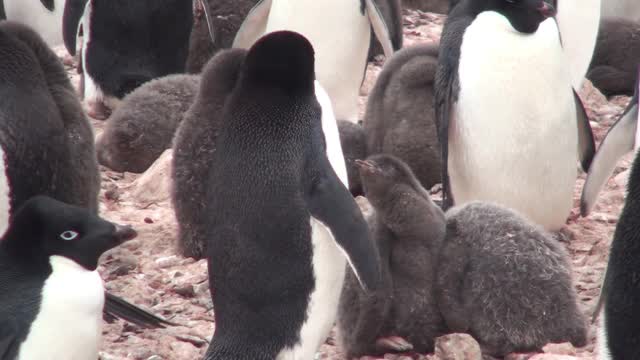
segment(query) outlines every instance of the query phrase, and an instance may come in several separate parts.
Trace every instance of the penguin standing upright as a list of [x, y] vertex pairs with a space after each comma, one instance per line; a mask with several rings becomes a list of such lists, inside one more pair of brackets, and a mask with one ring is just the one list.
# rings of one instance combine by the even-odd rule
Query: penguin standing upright
[[589, 121], [579, 98], [572, 88], [571, 78], [551, 5], [543, 0], [461, 0], [451, 11], [444, 28], [440, 49], [435, 91], [438, 132], [442, 153], [445, 206], [450, 206], [452, 201], [459, 204], [474, 200], [493, 201], [517, 210], [550, 231], [561, 230], [572, 207], [574, 185], [577, 174], [576, 163], [578, 150], [583, 168], [588, 170], [595, 148]]
[[62, 26], [63, 16], [66, 0], [0, 0], [0, 19], [6, 19], [27, 25], [34, 29], [44, 40], [51, 47], [63, 44]]
[[[640, 299], [640, 289], [638, 285], [640, 249], [639, 245], [640, 225], [638, 221], [640, 210], [640, 157], [637, 152], [630, 172], [625, 203], [615, 230], [609, 253], [609, 258], [599, 300], [596, 309], [596, 316], [601, 307], [604, 309], [600, 315], [601, 326], [598, 336], [598, 345], [599, 359], [610, 360], [636, 359], [640, 357], [640, 313], [637, 309], [637, 304]], [[607, 175], [611, 173], [605, 171], [613, 168], [617, 159], [623, 150], [631, 150], [634, 144], [638, 145], [639, 140], [635, 139], [638, 116], [637, 92], [632, 106], [636, 109], [627, 112], [609, 132], [597, 154], [593, 165], [598, 172]], [[635, 111], [634, 117], [628, 115]]]
[[[4, 233], [16, 209], [33, 196], [46, 195], [69, 204], [83, 207], [94, 213], [98, 212], [98, 193], [100, 189], [100, 179], [94, 146], [93, 132], [61, 62], [39, 35], [25, 25], [9, 21], [0, 23], [0, 51], [2, 58], [0, 69], [0, 166], [0, 236]], [[160, 326], [162, 320], [131, 305], [111, 294], [107, 294], [105, 312], [143, 326]]]
[[102, 314], [105, 302], [105, 292], [102, 280], [97, 270], [99, 257], [106, 251], [136, 236], [136, 232], [130, 227], [118, 225], [105, 221], [86, 209], [66, 204], [45, 196], [37, 196], [27, 201], [16, 213], [7, 232], [0, 242], [0, 359], [11, 360], [47, 359], [52, 360], [81, 359], [97, 359], [102, 336]]
[[336, 119], [357, 122], [358, 118], [358, 98], [366, 67], [372, 28], [382, 45], [386, 58], [390, 57], [394, 50], [389, 30], [374, 0], [326, 0], [322, 1], [310, 0], [261, 0], [250, 12], [238, 32], [234, 41], [233, 47], [249, 48], [262, 34], [280, 30], [289, 30], [299, 32], [309, 39], [314, 48], [316, 56], [316, 78], [329, 94]]
[[[210, 286], [215, 312], [216, 328], [206, 356], [208, 360], [245, 358], [259, 360], [286, 359], [303, 360], [312, 359], [333, 325], [348, 260], [364, 287], [373, 289], [379, 284], [380, 270], [376, 251], [370, 240], [366, 223], [357, 205], [346, 187], [347, 176], [337, 128], [328, 97], [314, 79], [314, 58], [312, 45], [301, 34], [284, 31], [268, 34], [252, 46], [237, 68], [237, 81], [222, 107], [214, 153], [202, 153], [210, 169], [206, 176], [197, 180], [206, 184], [206, 202], [204, 210], [207, 226], [201, 240], [206, 242]], [[224, 52], [210, 62], [225, 65], [219, 58], [235, 54]], [[201, 123], [209, 122], [209, 114], [202, 114]], [[188, 161], [203, 162], [202, 158]]]

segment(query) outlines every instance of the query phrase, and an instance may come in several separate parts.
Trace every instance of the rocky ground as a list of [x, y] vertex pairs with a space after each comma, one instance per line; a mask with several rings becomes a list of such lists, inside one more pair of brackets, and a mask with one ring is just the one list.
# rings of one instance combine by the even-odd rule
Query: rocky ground
[[[143, 330], [118, 321], [104, 327], [105, 340], [101, 355], [103, 360], [120, 359], [170, 360], [199, 359], [205, 352], [214, 329], [212, 305], [208, 290], [206, 265], [204, 261], [197, 262], [177, 256], [174, 247], [176, 224], [169, 197], [169, 162], [171, 155], [170, 149], [146, 174], [116, 173], [102, 167], [101, 214], [112, 221], [133, 225], [139, 232], [138, 238], [103, 256], [100, 271], [110, 291], [179, 324], [162, 330]], [[575, 283], [584, 312], [589, 315], [596, 301], [610, 241], [623, 203], [626, 172], [630, 165], [631, 157], [627, 156], [619, 163], [615, 173], [601, 195], [593, 213], [587, 218], [580, 218], [578, 204], [584, 178], [583, 173], [575, 185], [575, 205], [567, 226], [570, 240], [565, 244], [573, 260]], [[624, 108], [629, 99], [624, 97], [607, 100], [587, 85], [581, 94], [589, 114], [597, 141], [601, 141], [607, 130]], [[439, 40], [444, 16], [416, 11], [405, 11], [405, 46]], [[437, 355], [422, 355], [421, 359], [476, 359], [474, 343], [464, 336], [453, 336], [438, 341]], [[594, 346], [596, 326], [591, 326], [591, 342], [586, 348], [576, 349], [567, 344], [547, 346], [544, 353], [532, 356], [536, 360], [594, 359]], [[321, 349], [320, 359], [344, 360], [332, 336]], [[366, 101], [366, 96], [380, 70], [380, 62], [369, 66], [361, 100], [362, 112]], [[97, 136], [102, 130], [103, 122], [93, 121]], [[75, 70], [70, 69], [70, 75], [77, 81]], [[397, 358], [389, 355], [388, 359]]]

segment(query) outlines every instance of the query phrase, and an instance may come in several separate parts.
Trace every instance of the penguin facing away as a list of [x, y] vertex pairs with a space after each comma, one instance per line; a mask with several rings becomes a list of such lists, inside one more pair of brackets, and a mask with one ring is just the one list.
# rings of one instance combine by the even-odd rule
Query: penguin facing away
[[199, 87], [200, 77], [195, 75], [176, 74], [164, 77], [147, 82], [125, 97], [122, 103], [112, 114], [105, 124], [104, 131], [96, 142], [96, 149], [99, 163], [115, 171], [141, 173], [147, 170], [167, 148], [171, 148], [173, 137], [185, 113], [189, 108], [195, 97]]
[[170, 74], [184, 73], [189, 45], [189, 38], [193, 23], [192, 2], [183, 0], [138, 0], [133, 2], [126, 0], [67, 0], [63, 18], [63, 28], [64, 42], [68, 52], [72, 55], [76, 55], [78, 34], [82, 31], [82, 40], [80, 52], [82, 95], [87, 106], [89, 116], [98, 119], [106, 119], [117, 106], [123, 97], [147, 81]]
[[394, 49], [389, 30], [374, 0], [327, 0], [323, 1], [307, 0], [290, 1], [286, 0], [261, 0], [251, 11], [240, 28], [234, 41], [233, 47], [248, 48], [263, 34], [280, 30], [289, 30], [299, 32], [309, 39], [314, 47], [316, 58], [316, 78], [329, 94], [336, 119], [358, 122], [358, 98], [366, 67], [372, 28], [382, 45], [386, 58], [390, 57]]
[[518, 211], [549, 230], [556, 231], [563, 226], [572, 206], [573, 192], [577, 171], [575, 165], [578, 150], [583, 170], [589, 168], [595, 147], [589, 122], [579, 97], [573, 90], [556, 23], [552, 17], [555, 12], [552, 6], [543, 0], [527, 0], [515, 2], [511, 0], [461, 0], [451, 11], [443, 30], [435, 88], [436, 116], [443, 163], [442, 177], [445, 207], [474, 200], [497, 202]]
[[314, 79], [313, 46], [301, 35], [287, 30], [266, 35], [252, 46], [239, 69], [236, 85], [226, 99], [219, 125], [215, 152], [208, 155], [210, 171], [203, 180], [208, 186], [206, 211], [209, 227], [206, 234], [209, 277], [216, 321], [216, 328], [205, 359], [311, 359], [328, 334], [334, 322], [347, 262], [351, 265], [364, 288], [374, 290], [380, 282], [380, 269], [375, 248], [369, 238], [366, 222], [347, 188], [347, 177], [336, 124], [327, 95]]
[[66, 0], [43, 0], [37, 1], [33, 0], [29, 1], [23, 0], [2, 0], [0, 3], [0, 19], [6, 19], [24, 24], [30, 27], [41, 36], [46, 43], [51, 47], [63, 44], [62, 27], [62, 21], [65, 3]]
[[479, 342], [484, 354], [501, 357], [509, 353], [540, 351], [543, 346], [551, 342], [555, 343], [570, 342], [578, 348], [587, 345], [587, 324], [577, 302], [577, 296], [572, 281], [572, 272], [568, 255], [558, 241], [517, 212], [496, 204], [475, 201], [449, 209], [446, 213], [447, 223], [446, 236], [441, 249], [437, 267], [437, 302], [444, 317], [449, 331], [469, 333]]
[[364, 122], [368, 154], [384, 153], [393, 155], [407, 163], [419, 180], [423, 187], [430, 189], [441, 180], [440, 170], [442, 165], [433, 105], [435, 77], [438, 59], [438, 47], [433, 45], [416, 45], [398, 51], [386, 62], [374, 86], [369, 95]]
[[597, 197], [615, 168], [618, 160], [627, 153], [637, 149], [640, 144], [640, 130], [637, 123], [640, 121], [639, 102], [640, 82], [640, 68], [638, 68], [635, 89], [635, 93], [627, 107], [618, 120], [612, 125], [599, 147], [587, 176], [583, 189], [581, 197], [581, 215], [585, 217], [590, 213], [596, 203]]
[[0, 244], [0, 359], [97, 359], [101, 340], [102, 328], [102, 315], [105, 302], [105, 293], [102, 280], [97, 270], [99, 257], [106, 251], [136, 236], [136, 232], [130, 227], [118, 225], [106, 221], [86, 209], [66, 204], [45, 196], [36, 196], [23, 204], [16, 214]]
[[597, 340], [599, 359], [609, 360], [635, 359], [640, 357], [640, 329], [639, 325], [640, 315], [636, 309], [636, 305], [640, 298], [640, 291], [637, 280], [638, 274], [638, 267], [637, 260], [640, 255], [640, 249], [637, 244], [639, 240], [638, 216], [640, 209], [638, 202], [640, 198], [640, 157], [636, 154], [629, 177], [625, 204], [615, 230], [609, 253], [609, 258], [598, 304], [597, 311], [602, 306], [603, 310], [600, 316], [601, 325]]
[[[3, 100], [0, 104], [0, 234], [4, 234], [15, 211], [30, 198], [37, 195], [46, 195], [66, 203], [86, 208], [93, 213], [98, 212], [98, 194], [100, 187], [100, 179], [95, 153], [93, 132], [61, 62], [39, 35], [25, 25], [9, 21], [0, 22], [0, 50], [2, 57], [0, 68], [0, 96]], [[144, 311], [111, 294], [106, 294], [105, 317], [118, 317], [142, 326], [154, 327], [161, 326], [162, 320]]]
[[598, 89], [606, 96], [621, 95], [633, 96], [637, 68], [640, 57], [640, 23], [620, 18], [610, 18], [602, 20], [592, 61], [587, 76]]
[[375, 214], [370, 224], [374, 240], [379, 252], [384, 284], [375, 292], [366, 295], [360, 288], [355, 276], [348, 272], [341, 298], [337, 325], [339, 338], [348, 359], [364, 355], [382, 355], [387, 352], [412, 350], [421, 353], [433, 352], [435, 338], [446, 333], [446, 327], [435, 298], [436, 264], [445, 235], [446, 223], [444, 213], [430, 198], [427, 192], [420, 184], [408, 165], [394, 156], [383, 154], [368, 157], [365, 161], [358, 161], [365, 193], [375, 210]]

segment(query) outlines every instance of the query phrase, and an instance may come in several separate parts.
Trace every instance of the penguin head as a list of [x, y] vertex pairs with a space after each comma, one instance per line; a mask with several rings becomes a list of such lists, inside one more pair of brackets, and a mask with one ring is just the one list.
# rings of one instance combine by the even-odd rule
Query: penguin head
[[249, 81], [254, 85], [280, 89], [289, 94], [296, 93], [314, 93], [315, 67], [314, 50], [310, 42], [301, 34], [290, 31], [276, 31], [268, 34], [259, 39], [251, 48], [247, 54], [244, 66], [245, 80]]
[[499, 13], [506, 17], [513, 28], [519, 32], [528, 34], [536, 32], [541, 22], [556, 15], [556, 11], [553, 5], [547, 0], [485, 0], [485, 11], [494, 11]]
[[106, 251], [136, 237], [137, 233], [133, 228], [112, 223], [103, 219], [86, 209], [61, 202], [46, 196], [39, 195], [30, 199], [21, 206], [12, 218], [9, 228], [0, 243], [2, 247], [14, 256], [21, 257], [26, 261], [48, 260], [49, 256], [60, 256], [70, 259], [89, 271], [94, 271], [97, 267], [100, 256]]
[[399, 184], [408, 186], [413, 189], [420, 192], [424, 191], [413, 172], [407, 164], [395, 156], [385, 154], [370, 155], [366, 160], [356, 160], [355, 162], [360, 174], [365, 194], [374, 207], [379, 207], [380, 203], [393, 188]]

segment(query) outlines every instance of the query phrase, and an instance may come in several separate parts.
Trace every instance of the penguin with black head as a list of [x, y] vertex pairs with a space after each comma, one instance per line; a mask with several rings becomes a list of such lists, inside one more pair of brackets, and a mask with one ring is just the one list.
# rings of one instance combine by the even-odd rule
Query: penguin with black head
[[282, 31], [265, 35], [250, 49], [237, 69], [237, 81], [224, 103], [217, 133], [215, 152], [207, 154], [209, 173], [201, 181], [207, 184], [205, 213], [209, 226], [202, 239], [208, 242], [206, 247], [210, 284], [216, 319], [216, 328], [205, 359], [312, 359], [332, 328], [348, 262], [364, 288], [375, 289], [381, 280], [377, 251], [370, 240], [367, 225], [355, 201], [347, 189], [347, 176], [336, 123], [327, 95], [315, 80], [313, 47], [307, 39], [298, 33]]
[[18, 210], [0, 244], [0, 359], [97, 359], [102, 333], [102, 315], [105, 302], [105, 292], [102, 280], [97, 270], [99, 257], [106, 251], [136, 237], [136, 231], [130, 227], [115, 224], [102, 219], [87, 209], [63, 203], [46, 196], [39, 195], [30, 199]]
[[[6, 21], [0, 23], [0, 96], [3, 100], [0, 104], [0, 235], [4, 234], [16, 210], [30, 198], [37, 195], [46, 195], [63, 202], [85, 208], [95, 214], [98, 210], [98, 193], [100, 189], [100, 179], [95, 153], [93, 132], [61, 62], [40, 36], [27, 26], [14, 22]], [[161, 320], [115, 296], [107, 294], [105, 314], [123, 318], [142, 326], [160, 326]]]
[[552, 232], [562, 228], [573, 205], [573, 194], [577, 171], [576, 163], [579, 157], [583, 169], [588, 169], [595, 150], [594, 140], [587, 116], [580, 100], [572, 87], [571, 74], [561, 42], [553, 5], [543, 0], [460, 0], [451, 11], [443, 30], [435, 86], [436, 118], [442, 154], [442, 175], [446, 208], [453, 203], [462, 204], [474, 200], [495, 202], [517, 210]]

